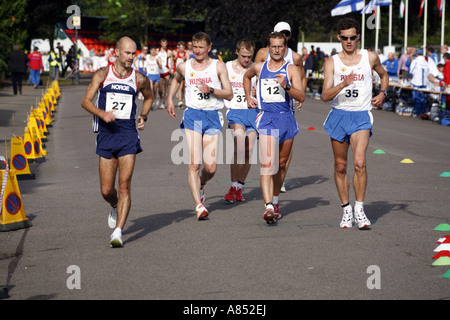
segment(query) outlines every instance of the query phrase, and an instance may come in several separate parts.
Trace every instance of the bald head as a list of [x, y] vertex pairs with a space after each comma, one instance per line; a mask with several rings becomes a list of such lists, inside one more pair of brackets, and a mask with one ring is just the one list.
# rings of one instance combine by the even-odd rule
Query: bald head
[[128, 45], [132, 45], [136, 46], [136, 44], [134, 40], [129, 37], [125, 36], [124, 36], [117, 41], [116, 45], [116, 49], [122, 50]]

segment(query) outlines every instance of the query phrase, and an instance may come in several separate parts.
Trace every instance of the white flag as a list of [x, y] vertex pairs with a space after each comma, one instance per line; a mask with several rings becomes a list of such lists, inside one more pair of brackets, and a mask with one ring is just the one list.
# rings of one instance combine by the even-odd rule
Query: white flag
[[400, 5], [399, 18], [403, 18], [404, 17], [405, 9], [405, 2], [406, 1], [402, 0], [401, 1]]

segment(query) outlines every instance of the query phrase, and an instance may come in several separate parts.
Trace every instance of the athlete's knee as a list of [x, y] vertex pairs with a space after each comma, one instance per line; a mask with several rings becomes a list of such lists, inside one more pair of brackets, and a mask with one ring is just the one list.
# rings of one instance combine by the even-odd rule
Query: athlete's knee
[[364, 158], [356, 158], [354, 161], [354, 166], [355, 172], [365, 172], [366, 168], [366, 162]]
[[129, 195], [131, 188], [131, 177], [129, 178], [123, 178], [119, 180], [118, 184], [117, 191], [119, 194], [119, 196]]
[[337, 160], [336, 162], [335, 160], [335, 172], [339, 174], [345, 174], [347, 170], [347, 162], [345, 161], [341, 161]]
[[280, 159], [279, 168], [279, 170], [285, 170], [287, 166], [287, 162], [288, 158], [286, 157], [287, 158]]
[[114, 200], [117, 196], [117, 192], [115, 188], [113, 187], [102, 185], [101, 188], [101, 192], [102, 196], [106, 201], [110, 202]]
[[217, 164], [216, 163], [212, 163], [214, 164], [204, 165], [203, 171], [203, 175], [204, 174], [210, 177], [214, 176], [216, 172], [217, 168]]
[[192, 163], [188, 165], [188, 170], [190, 171], [199, 172], [201, 167], [201, 164]]

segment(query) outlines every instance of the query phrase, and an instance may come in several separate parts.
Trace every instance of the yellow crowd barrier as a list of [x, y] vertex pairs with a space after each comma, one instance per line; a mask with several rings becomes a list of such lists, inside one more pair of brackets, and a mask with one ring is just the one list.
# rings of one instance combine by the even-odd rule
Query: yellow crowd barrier
[[0, 163], [4, 163], [5, 169], [0, 170], [0, 180], [1, 184], [0, 197], [0, 232], [15, 230], [32, 226], [30, 221], [26, 217], [22, 199], [17, 180], [27, 179], [28, 178], [35, 179], [35, 175], [31, 172], [29, 163], [33, 162], [38, 163], [44, 162], [47, 154], [44, 142], [48, 141], [47, 137], [49, 134], [48, 128], [52, 126], [56, 109], [61, 92], [58, 80], [54, 80], [43, 95], [41, 100], [35, 107], [30, 110], [24, 132], [23, 136], [15, 136], [11, 138], [9, 165], [6, 157], [0, 156]]

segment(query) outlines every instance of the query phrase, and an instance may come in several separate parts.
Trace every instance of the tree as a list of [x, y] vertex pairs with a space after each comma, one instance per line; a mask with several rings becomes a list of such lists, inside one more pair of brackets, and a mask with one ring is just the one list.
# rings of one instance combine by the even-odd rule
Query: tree
[[180, 25], [172, 22], [172, 13], [166, 1], [158, 0], [153, 1], [143, 0], [109, 0], [100, 4], [97, 0], [85, 0], [80, 2], [83, 14], [108, 17], [101, 22], [100, 27], [103, 31], [102, 38], [111, 42], [114, 42], [121, 37], [126, 35], [134, 39], [142, 46], [147, 45], [150, 30], [154, 32], [172, 31]]

